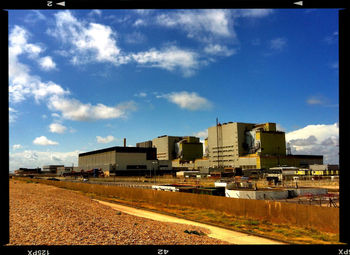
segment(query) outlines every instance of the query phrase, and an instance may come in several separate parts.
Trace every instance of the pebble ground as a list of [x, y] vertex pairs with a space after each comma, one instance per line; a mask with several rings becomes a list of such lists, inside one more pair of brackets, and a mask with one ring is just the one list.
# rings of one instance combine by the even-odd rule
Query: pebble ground
[[192, 233], [208, 233], [209, 230], [199, 227], [181, 224], [160, 222], [153, 220], [134, 216], [119, 212], [92, 200], [88, 197], [76, 192], [42, 184], [29, 183], [12, 180], [10, 182], [10, 241], [9, 245], [165, 245], [189, 245], [212, 244], [228, 244], [224, 242], [204, 235], [198, 235]]

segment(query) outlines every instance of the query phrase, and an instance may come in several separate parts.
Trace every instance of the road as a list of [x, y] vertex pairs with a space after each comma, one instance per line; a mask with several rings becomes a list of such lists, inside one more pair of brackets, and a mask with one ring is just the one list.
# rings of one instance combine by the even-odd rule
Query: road
[[273, 245], [278, 244], [286, 244], [284, 243], [264, 238], [251, 235], [222, 228], [209, 225], [188, 220], [149, 211], [135, 208], [118, 204], [107, 202], [99, 200], [94, 200], [102, 204], [109, 206], [114, 209], [125, 213], [140, 217], [147, 218], [159, 221], [165, 222], [169, 222], [185, 224], [197, 226], [202, 227], [209, 229], [211, 233], [207, 235], [213, 238], [222, 240], [228, 242], [232, 244], [241, 244], [245, 245], [254, 244], [269, 244]]

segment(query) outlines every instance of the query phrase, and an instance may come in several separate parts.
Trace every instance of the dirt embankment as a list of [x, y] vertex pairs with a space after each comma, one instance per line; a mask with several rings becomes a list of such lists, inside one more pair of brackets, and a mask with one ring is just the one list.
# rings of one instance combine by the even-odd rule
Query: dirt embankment
[[10, 245], [136, 245], [160, 245], [167, 244], [171, 245], [178, 244], [228, 244], [225, 242], [202, 235], [210, 232], [205, 228], [181, 224], [160, 222], [149, 219], [137, 217], [119, 212], [75, 192], [41, 184], [29, 183], [10, 180]]

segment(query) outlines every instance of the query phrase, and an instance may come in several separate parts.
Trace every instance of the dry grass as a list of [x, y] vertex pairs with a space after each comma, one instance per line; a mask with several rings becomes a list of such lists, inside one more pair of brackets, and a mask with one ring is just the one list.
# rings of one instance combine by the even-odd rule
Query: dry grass
[[[206, 209], [180, 205], [158, 203], [154, 202], [151, 203], [141, 199], [137, 199], [136, 192], [140, 191], [134, 188], [135, 194], [123, 194], [119, 192], [124, 189], [119, 187], [96, 185], [81, 183], [57, 182], [42, 180], [32, 180], [24, 179], [24, 181], [31, 182], [37, 182], [49, 184], [81, 192], [91, 197], [103, 200], [121, 203], [166, 213], [187, 219], [212, 224], [234, 230], [264, 236], [295, 244], [339, 244], [339, 234], [326, 233], [315, 230], [293, 226], [286, 224], [274, 224], [268, 221], [263, 221], [241, 217], [222, 212], [216, 210]], [[119, 190], [118, 196], [116, 196], [116, 190]], [[132, 191], [128, 188], [128, 192]]]
[[[115, 181], [122, 182], [148, 182], [153, 183], [155, 180], [157, 184], [169, 184], [178, 183], [198, 185], [205, 186], [214, 186], [214, 184], [217, 179], [203, 178], [180, 178], [165, 176], [157, 176], [156, 180], [155, 178], [135, 177], [125, 177], [119, 176], [115, 178], [114, 177], [98, 178], [89, 178], [92, 180], [102, 182], [111, 182]], [[308, 180], [298, 180], [298, 185], [301, 187], [311, 187], [328, 186], [336, 188], [340, 187], [339, 186], [339, 179], [332, 180], [328, 179], [314, 180], [316, 181]], [[252, 181], [257, 183], [258, 187], [263, 188], [268, 187], [268, 182], [265, 180], [260, 180], [256, 181]], [[296, 182], [292, 181], [284, 181], [284, 185], [289, 186], [294, 186]]]
[[[201, 209], [190, 207], [177, 206], [175, 205], [165, 207], [163, 204], [149, 204], [145, 202], [109, 198], [107, 201], [121, 203], [142, 208], [163, 212], [176, 216], [190, 220], [198, 221], [203, 223], [207, 223], [223, 227], [229, 229], [254, 234], [265, 237], [275, 239], [294, 244], [339, 244], [339, 234], [324, 233], [313, 229], [305, 229], [284, 224], [273, 224], [267, 221], [262, 221], [240, 217], [217, 211], [208, 209]], [[95, 198], [107, 200], [105, 199], [107, 198], [94, 196]]]

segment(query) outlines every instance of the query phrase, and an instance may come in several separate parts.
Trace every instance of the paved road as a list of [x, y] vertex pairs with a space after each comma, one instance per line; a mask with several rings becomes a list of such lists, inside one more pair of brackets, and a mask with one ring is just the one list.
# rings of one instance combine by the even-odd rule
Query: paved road
[[247, 234], [209, 225], [192, 221], [179, 218], [149, 211], [135, 208], [113, 203], [105, 202], [106, 201], [95, 200], [102, 204], [109, 206], [114, 209], [129, 214], [140, 217], [142, 217], [164, 222], [171, 222], [192, 225], [207, 228], [212, 232], [207, 236], [225, 241], [226, 241], [232, 244], [245, 244], [243, 245], [252, 244], [286, 244], [284, 243], [268, 239]]

